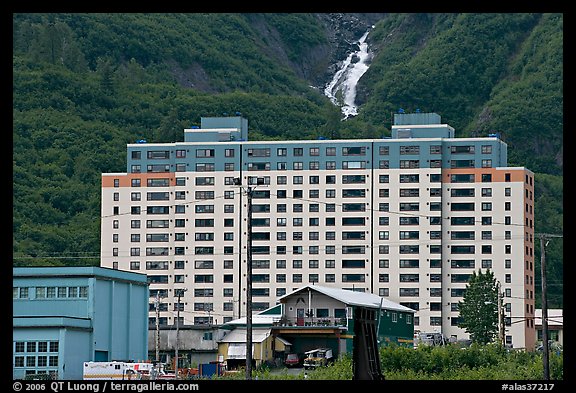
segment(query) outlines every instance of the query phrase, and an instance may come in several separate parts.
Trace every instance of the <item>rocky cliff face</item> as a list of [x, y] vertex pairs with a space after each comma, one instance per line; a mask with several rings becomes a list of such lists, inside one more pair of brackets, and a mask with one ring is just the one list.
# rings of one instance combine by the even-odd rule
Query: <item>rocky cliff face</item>
[[338, 68], [338, 63], [342, 61], [352, 52], [358, 50], [358, 45], [356, 42], [369, 28], [387, 15], [383, 13], [319, 13], [315, 15], [325, 28], [326, 35], [329, 43], [323, 51], [323, 56], [315, 60], [313, 56], [303, 61], [310, 62], [318, 61], [318, 71], [306, 77], [313, 85], [322, 88], [329, 82]]

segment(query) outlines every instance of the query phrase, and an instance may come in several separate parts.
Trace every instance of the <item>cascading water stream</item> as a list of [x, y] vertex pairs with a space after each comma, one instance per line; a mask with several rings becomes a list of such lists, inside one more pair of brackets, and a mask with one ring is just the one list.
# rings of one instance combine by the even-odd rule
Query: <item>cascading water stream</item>
[[[359, 50], [351, 53], [348, 56], [342, 63], [341, 67], [335, 74], [331, 82], [324, 88], [324, 93], [335, 105], [340, 106], [344, 119], [358, 114], [358, 109], [355, 104], [357, 83], [363, 74], [367, 71], [372, 55], [368, 48], [366, 41], [369, 31], [367, 31], [357, 42], [359, 46]], [[358, 60], [353, 62], [357, 58]]]

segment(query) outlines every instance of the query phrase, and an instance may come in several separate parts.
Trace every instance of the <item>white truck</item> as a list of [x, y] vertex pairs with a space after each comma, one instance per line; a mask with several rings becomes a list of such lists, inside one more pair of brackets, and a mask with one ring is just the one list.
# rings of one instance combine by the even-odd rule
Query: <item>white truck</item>
[[113, 361], [108, 362], [84, 362], [83, 369], [83, 380], [138, 380], [142, 379], [143, 374], [148, 374], [152, 365], [151, 363], [136, 363]]
[[314, 369], [326, 366], [334, 360], [333, 358], [332, 349], [326, 348], [319, 348], [305, 352], [305, 357], [303, 366], [306, 370], [310, 369]]

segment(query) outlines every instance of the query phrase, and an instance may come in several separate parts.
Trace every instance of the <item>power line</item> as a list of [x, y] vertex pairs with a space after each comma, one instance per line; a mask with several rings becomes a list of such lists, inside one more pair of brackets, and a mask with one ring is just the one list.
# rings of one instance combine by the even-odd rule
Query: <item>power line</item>
[[[371, 207], [366, 209], [361, 212], [388, 213], [395, 214], [400, 216], [429, 218], [434, 216], [427, 215], [416, 213], [408, 213], [405, 211], [395, 211], [375, 209]], [[334, 205], [336, 206], [343, 207], [347, 203], [334, 203], [321, 200], [285, 196], [277, 199], [283, 199], [300, 200], [316, 204]], [[491, 225], [517, 226], [523, 228], [527, 226], [523, 224], [514, 224], [512, 223], [508, 224], [504, 222], [492, 222]], [[482, 224], [482, 220], [475, 220], [474, 223], [478, 223]], [[439, 217], [445, 220], [451, 219], [449, 217]], [[420, 203], [420, 199], [416, 202], [405, 202], [408, 203]], [[278, 197], [278, 194], [269, 194]], [[352, 203], [363, 203], [361, 202], [349, 202]], [[413, 197], [416, 198], [421, 198], [419, 197]]]
[[[226, 194], [216, 196], [212, 198], [206, 199], [197, 199], [187, 202], [184, 200], [181, 202], [169, 203], [166, 205], [148, 205], [151, 206], [165, 206], [172, 207], [184, 205], [194, 205], [200, 203], [210, 203], [209, 201], [221, 199], [228, 199]], [[118, 217], [128, 215], [134, 215], [131, 211], [130, 212], [107, 215], [100, 216], [101, 219], [106, 218]], [[142, 202], [139, 200], [137, 201], [131, 201], [134, 202]], [[238, 194], [235, 191], [234, 195]], [[146, 201], [149, 202], [151, 201]]]
[[536, 235], [540, 240], [541, 262], [541, 272], [542, 280], [541, 278], [542, 292], [542, 339], [543, 347], [544, 379], [548, 380], [550, 379], [549, 362], [548, 333], [547, 294], [546, 269], [545, 266], [545, 250], [550, 238], [560, 238], [564, 235], [553, 234], [537, 233]]
[[[378, 209], [369, 208], [363, 211], [394, 214], [396, 215], [408, 217], [417, 217], [428, 218], [432, 216], [422, 214], [394, 211], [382, 211]], [[205, 203], [210, 203], [206, 201], [227, 198], [227, 193], [223, 195], [218, 196], [208, 199], [197, 199], [190, 201], [185, 201], [166, 205], [169, 207], [173, 207], [183, 205], [192, 205], [204, 202]], [[347, 203], [332, 203], [327, 201], [303, 198], [287, 197], [283, 198], [284, 199], [298, 200], [305, 201], [310, 203], [340, 206], [341, 207]], [[100, 216], [100, 218], [108, 218], [128, 215], [132, 215], [132, 212], [128, 212], [117, 214]], [[522, 224], [515, 224], [511, 223], [509, 224], [498, 222], [493, 222], [489, 225], [519, 226], [524, 228], [526, 226]], [[46, 258], [48, 257], [24, 256], [22, 257], [17, 257], [17, 259]], [[503, 240], [519, 239], [524, 237], [522, 234], [511, 238], [504, 237]], [[492, 238], [493, 239], [481, 239], [488, 241], [501, 240]], [[482, 222], [474, 219], [474, 223], [482, 223]], [[240, 192], [234, 192], [233, 195], [240, 194]], [[278, 196], [278, 194], [271, 193], [270, 195]], [[443, 219], [449, 219], [449, 217], [440, 217]], [[68, 259], [72, 259], [74, 257], [68, 257]], [[77, 259], [82, 259], [82, 257], [77, 257]], [[65, 257], [59, 257], [63, 259]]]
[[[411, 213], [404, 211], [382, 211], [378, 209], [368, 208], [363, 211], [395, 214], [400, 216], [428, 218], [432, 216], [416, 213]], [[287, 195], [276, 199], [284, 199], [299, 200], [316, 204], [334, 205], [341, 207], [347, 203], [334, 203], [318, 199], [313, 199], [294, 197], [288, 197]], [[191, 201], [164, 205], [163, 206], [173, 207], [179, 205], [192, 205], [212, 200], [223, 199], [227, 198], [225, 193], [224, 195], [216, 196], [209, 199], [196, 199]], [[516, 224], [512, 223], [508, 224], [504, 222], [493, 222], [489, 225], [499, 225], [525, 227], [527, 226], [523, 224]], [[133, 214], [130, 212], [102, 216], [99, 218], [109, 218], [117, 216], [129, 215]], [[278, 194], [271, 193], [269, 194], [278, 197]], [[443, 219], [450, 219], [450, 217], [440, 217]], [[405, 202], [408, 203], [420, 203], [420, 201], [416, 202]], [[233, 195], [240, 194], [240, 192], [235, 192]], [[482, 223], [482, 221], [475, 221], [475, 223]], [[352, 203], [363, 203], [361, 202], [349, 202]], [[413, 197], [417, 199], [421, 197]], [[138, 200], [133, 202], [139, 202]]]

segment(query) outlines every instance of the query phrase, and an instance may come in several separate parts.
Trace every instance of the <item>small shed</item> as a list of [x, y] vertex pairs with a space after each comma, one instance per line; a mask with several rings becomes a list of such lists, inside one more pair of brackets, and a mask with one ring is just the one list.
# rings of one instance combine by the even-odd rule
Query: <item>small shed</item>
[[[247, 337], [247, 328], [237, 328], [232, 330], [218, 342], [218, 356], [225, 361], [228, 369], [233, 369], [245, 366], [246, 362], [246, 357], [247, 345], [246, 341]], [[286, 347], [290, 346], [289, 342], [279, 337], [274, 337], [271, 333], [271, 328], [252, 328], [252, 357], [255, 368], [266, 362], [273, 362], [275, 351], [286, 351]]]

